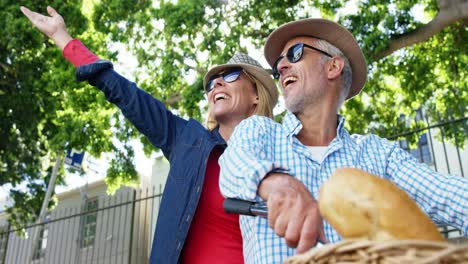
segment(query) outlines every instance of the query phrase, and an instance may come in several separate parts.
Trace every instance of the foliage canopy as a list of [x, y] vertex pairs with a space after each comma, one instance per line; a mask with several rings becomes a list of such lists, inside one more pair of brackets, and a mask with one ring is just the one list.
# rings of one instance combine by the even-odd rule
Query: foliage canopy
[[[202, 75], [213, 65], [226, 61], [237, 51], [248, 52], [252, 47], [261, 48], [270, 32], [283, 23], [301, 18], [322, 16], [339, 22], [350, 29], [363, 48], [369, 67], [369, 80], [360, 95], [346, 103], [342, 113], [347, 119], [347, 127], [354, 133], [376, 132], [383, 136], [391, 135], [400, 115], [411, 115], [415, 109], [424, 108], [431, 119], [463, 118], [468, 97], [466, 70], [468, 64], [466, 15], [463, 1], [425, 0], [379, 0], [355, 1], [355, 7], [347, 1], [317, 0], [304, 1], [292, 0], [249, 0], [239, 1], [203, 0], [155, 1], [141, 0], [64, 1], [56, 0], [51, 3], [64, 17], [71, 35], [78, 38], [102, 58], [116, 60], [117, 52], [109, 52], [112, 43], [123, 43], [139, 61], [135, 78], [138, 85], [179, 113], [202, 121], [206, 109], [198, 107], [203, 99]], [[133, 162], [133, 150], [128, 141], [138, 137], [144, 144], [147, 155], [156, 149], [127, 122], [122, 119], [117, 109], [106, 101], [101, 93], [85, 84], [74, 82], [74, 70], [46, 37], [37, 32], [21, 13], [17, 1], [5, 0], [0, 2], [0, 21], [2, 25], [0, 45], [0, 126], [0, 186], [8, 183], [14, 186], [11, 195], [17, 206], [9, 209], [14, 225], [33, 220], [39, 209], [54, 161], [68, 147], [84, 150], [97, 158], [102, 152], [111, 152], [115, 154], [106, 178], [110, 191], [137, 180]], [[45, 13], [46, 2], [28, 0], [20, 3], [34, 10]], [[465, 142], [466, 132], [462, 129], [447, 132], [459, 142]], [[15, 189], [22, 182], [28, 182], [27, 191]], [[57, 183], [63, 183], [63, 169]], [[115, 138], [122, 143], [116, 147]]]

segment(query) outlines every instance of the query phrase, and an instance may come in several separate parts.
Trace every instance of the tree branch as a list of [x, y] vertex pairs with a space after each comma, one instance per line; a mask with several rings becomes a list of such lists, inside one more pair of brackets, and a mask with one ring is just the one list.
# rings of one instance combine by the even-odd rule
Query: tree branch
[[171, 105], [176, 103], [184, 97], [180, 94], [177, 94], [175, 95], [170, 98], [164, 101], [165, 105]]
[[439, 8], [439, 12], [435, 18], [427, 24], [410, 32], [398, 36], [394, 36], [389, 42], [388, 48], [372, 56], [372, 61], [377, 61], [393, 53], [393, 52], [402, 48], [426, 41], [431, 37], [439, 32], [445, 27], [459, 20], [464, 20], [468, 18], [468, 0], [438, 0]]
[[203, 68], [189, 65], [186, 63], [185, 62], [185, 66], [190, 69], [195, 71], [200, 75], [204, 75], [206, 72], [207, 71]]

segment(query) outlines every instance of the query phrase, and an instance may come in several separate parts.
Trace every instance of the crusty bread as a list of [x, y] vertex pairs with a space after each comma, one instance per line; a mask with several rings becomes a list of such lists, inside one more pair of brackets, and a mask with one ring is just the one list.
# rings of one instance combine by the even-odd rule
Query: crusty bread
[[322, 215], [343, 238], [364, 238], [377, 241], [409, 239], [444, 241], [436, 226], [408, 195], [391, 182], [361, 170], [350, 168], [341, 168], [336, 170], [328, 181], [321, 186], [319, 198], [319, 207]]

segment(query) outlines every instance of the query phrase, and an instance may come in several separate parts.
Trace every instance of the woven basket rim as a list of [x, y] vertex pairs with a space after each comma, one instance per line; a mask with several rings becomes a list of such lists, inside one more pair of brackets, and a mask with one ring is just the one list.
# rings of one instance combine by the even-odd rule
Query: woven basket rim
[[385, 259], [385, 263], [438, 263], [442, 260], [448, 260], [448, 263], [468, 263], [468, 245], [458, 245], [440, 241], [412, 240], [402, 240], [374, 241], [358, 239], [347, 239], [336, 243], [325, 245], [319, 248], [314, 248], [303, 254], [294, 256], [287, 259], [284, 263], [291, 264], [322, 263], [345, 263], [338, 260], [342, 259], [347, 263], [367, 263], [371, 258], [373, 263], [381, 263], [378, 259]]

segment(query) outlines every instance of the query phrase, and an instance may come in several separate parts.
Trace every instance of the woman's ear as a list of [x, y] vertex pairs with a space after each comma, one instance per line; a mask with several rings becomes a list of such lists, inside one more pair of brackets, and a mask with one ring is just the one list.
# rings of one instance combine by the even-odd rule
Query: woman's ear
[[256, 97], [254, 99], [254, 104], [256, 104], [256, 106], [259, 102], [259, 97], [257, 94]]

